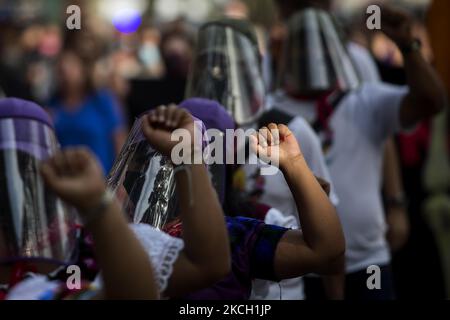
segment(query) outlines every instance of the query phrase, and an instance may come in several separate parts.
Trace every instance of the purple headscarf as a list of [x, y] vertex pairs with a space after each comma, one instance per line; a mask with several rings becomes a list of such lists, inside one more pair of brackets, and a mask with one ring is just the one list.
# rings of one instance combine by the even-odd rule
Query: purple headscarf
[[235, 124], [231, 116], [222, 105], [215, 101], [207, 99], [201, 98], [191, 98], [184, 101], [179, 106], [189, 111], [193, 116], [203, 121], [207, 129], [217, 129], [225, 133], [226, 129], [235, 129]]
[[17, 149], [33, 155], [39, 159], [45, 159], [54, 151], [57, 146], [57, 142], [54, 133], [53, 125], [49, 115], [43, 108], [33, 102], [15, 98], [0, 99], [0, 122], [2, 122], [0, 130], [0, 149]]
[[53, 124], [48, 113], [41, 107], [33, 102], [20, 99], [16, 98], [5, 98], [0, 100], [0, 119], [5, 118], [20, 119], [24, 119], [35, 120], [47, 125], [53, 129]]
[[[235, 124], [231, 116], [222, 105], [215, 101], [202, 98], [190, 98], [181, 103], [180, 107], [189, 111], [194, 117], [199, 119], [203, 122], [207, 129], [215, 129], [220, 131], [225, 134], [227, 129], [235, 129]], [[223, 203], [225, 199], [226, 169], [226, 165], [210, 165], [210, 171], [213, 176], [213, 183], [218, 193], [220, 201]], [[224, 139], [224, 144], [223, 155], [225, 156], [227, 152], [233, 152], [232, 148], [227, 148], [227, 144], [233, 143]], [[224, 163], [226, 159], [223, 159]]]

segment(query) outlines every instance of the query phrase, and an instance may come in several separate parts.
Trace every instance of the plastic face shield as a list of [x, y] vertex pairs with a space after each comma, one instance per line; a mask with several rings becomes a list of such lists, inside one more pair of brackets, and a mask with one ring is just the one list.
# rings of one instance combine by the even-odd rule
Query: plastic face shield
[[131, 222], [136, 224], [143, 223], [148, 224], [159, 229], [164, 229], [165, 225], [177, 217], [177, 204], [178, 202], [175, 190], [175, 186], [174, 168], [169, 158], [163, 156], [153, 149], [142, 134], [142, 117], [137, 119], [130, 133], [124, 146], [115, 163], [107, 180], [109, 186], [115, 193]]
[[75, 211], [67, 206], [49, 190], [46, 188], [39, 172], [40, 163], [54, 154], [58, 148], [57, 140], [52, 129], [41, 122], [22, 118], [0, 119], [0, 263], [13, 263], [19, 261], [39, 261], [60, 264], [69, 264], [77, 242], [77, 232], [78, 228]]
[[288, 93], [307, 96], [323, 94], [338, 89], [342, 91], [351, 90], [359, 86], [360, 81], [355, 68], [346, 50], [345, 43], [340, 35], [331, 15], [322, 10], [310, 8], [302, 11], [293, 16], [289, 22], [289, 33], [284, 46], [284, 56], [279, 75], [278, 86], [285, 89]]
[[187, 98], [196, 97], [205, 98], [217, 101], [225, 107], [233, 117], [235, 122], [240, 126], [250, 124], [258, 119], [263, 110], [264, 104], [265, 88], [261, 73], [258, 48], [244, 35], [230, 27], [212, 24], [200, 29], [194, 65], [191, 71], [186, 94]]

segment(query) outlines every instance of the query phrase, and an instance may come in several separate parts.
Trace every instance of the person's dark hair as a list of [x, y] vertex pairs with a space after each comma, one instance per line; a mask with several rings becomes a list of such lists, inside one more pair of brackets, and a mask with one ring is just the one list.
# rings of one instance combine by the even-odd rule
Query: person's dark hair
[[[194, 38], [187, 30], [177, 27], [173, 27], [163, 32], [161, 39], [160, 46], [160, 50], [162, 57], [164, 63], [167, 69], [167, 73], [172, 76], [180, 77], [183, 79], [185, 78], [188, 71], [191, 57], [189, 55], [185, 55], [182, 57], [178, 57], [174, 60], [173, 55], [167, 51], [167, 45], [172, 41], [177, 39], [182, 41], [187, 44], [187, 46], [193, 54], [195, 43]], [[180, 65], [180, 58], [183, 58]], [[186, 68], [185, 63], [187, 66]]]
[[274, 0], [277, 6], [283, 19], [287, 19], [298, 11], [302, 10], [309, 7], [313, 7], [323, 9], [327, 11], [330, 10], [332, 4], [332, 0]]
[[202, 25], [200, 29], [201, 30], [210, 26], [214, 25], [232, 28], [245, 36], [249, 39], [253, 46], [258, 47], [258, 42], [255, 30], [253, 26], [249, 21], [240, 19], [224, 18], [217, 20], [208, 22]]
[[163, 31], [161, 37], [160, 45], [160, 49], [162, 56], [164, 60], [166, 59], [165, 52], [166, 47], [169, 42], [175, 39], [179, 39], [185, 42], [189, 47], [193, 49], [195, 46], [195, 42], [194, 38], [190, 33], [189, 31], [184, 29], [181, 27], [177, 26], [173, 26]]

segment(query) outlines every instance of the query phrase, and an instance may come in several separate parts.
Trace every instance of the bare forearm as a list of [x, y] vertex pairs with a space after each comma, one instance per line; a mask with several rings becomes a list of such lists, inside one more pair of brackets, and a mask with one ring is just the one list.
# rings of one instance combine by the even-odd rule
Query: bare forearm
[[323, 276], [323, 278], [322, 278], [325, 291], [326, 295], [329, 300], [343, 300], [345, 297], [345, 274], [343, 271], [342, 273], [335, 275]]
[[403, 194], [403, 188], [398, 156], [393, 137], [387, 141], [385, 148], [384, 155], [383, 183], [385, 195], [389, 197], [396, 197]]
[[386, 236], [392, 251], [396, 251], [402, 248], [408, 239], [409, 231], [409, 221], [403, 195], [404, 193], [397, 153], [393, 139], [389, 139], [385, 148], [384, 165], [384, 189], [384, 195], [386, 199], [386, 220], [388, 228]]
[[334, 258], [342, 254], [345, 248], [344, 239], [339, 219], [333, 206], [325, 193], [308, 167], [303, 157], [300, 157], [286, 165], [282, 170], [296, 202], [305, 242], [313, 251], [318, 252], [327, 258]]
[[128, 226], [125, 218], [117, 204], [113, 202], [102, 216], [88, 225], [88, 229], [92, 234], [94, 241], [96, 256], [101, 270], [104, 283], [104, 294], [106, 299], [158, 299], [158, 294], [153, 269], [148, 256]]
[[224, 215], [216, 193], [212, 185], [205, 166], [203, 165], [189, 165], [186, 170], [190, 170], [191, 181], [190, 183], [188, 173], [184, 170], [177, 173], [176, 178], [180, 204], [180, 212], [183, 223], [183, 237], [185, 241], [185, 253], [192, 261], [206, 267], [214, 267], [218, 268], [219, 272], [229, 265], [229, 244]]

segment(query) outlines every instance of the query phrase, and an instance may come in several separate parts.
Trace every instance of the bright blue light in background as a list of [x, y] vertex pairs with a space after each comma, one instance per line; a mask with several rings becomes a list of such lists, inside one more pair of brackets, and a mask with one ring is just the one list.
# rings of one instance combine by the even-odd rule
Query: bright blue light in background
[[113, 24], [118, 31], [126, 34], [136, 32], [139, 28], [142, 22], [141, 14], [136, 10], [132, 10], [128, 9], [121, 12], [116, 13], [113, 18], [112, 21]]

